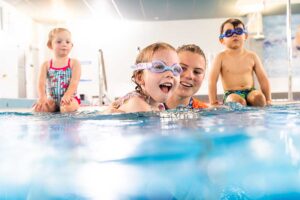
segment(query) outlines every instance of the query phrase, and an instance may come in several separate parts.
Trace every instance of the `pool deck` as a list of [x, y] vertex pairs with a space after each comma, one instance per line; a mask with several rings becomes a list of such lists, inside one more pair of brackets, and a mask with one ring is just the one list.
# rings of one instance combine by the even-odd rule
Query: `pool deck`
[[[27, 107], [26, 108], [18, 107], [0, 107], [0, 112], [32, 112], [32, 109]], [[101, 112], [105, 110], [108, 107], [106, 106], [81, 106], [78, 111], [80, 112], [87, 111], [97, 111]], [[274, 100], [276, 101], [272, 101], [272, 105], [283, 105], [296, 104], [300, 104], [300, 101], [296, 101], [278, 100]]]
[[[103, 107], [95, 106], [81, 106], [78, 111], [80, 112], [85, 111], [97, 111], [101, 112], [105, 110], [108, 107], [106, 106], [101, 106]], [[0, 107], [0, 112], [32, 112], [32, 109], [30, 108], [11, 108], [7, 107], [3, 108]]]
[[272, 105], [280, 105], [295, 104], [299, 104], [300, 102], [300, 101], [294, 101], [280, 100], [273, 100], [272, 103]]

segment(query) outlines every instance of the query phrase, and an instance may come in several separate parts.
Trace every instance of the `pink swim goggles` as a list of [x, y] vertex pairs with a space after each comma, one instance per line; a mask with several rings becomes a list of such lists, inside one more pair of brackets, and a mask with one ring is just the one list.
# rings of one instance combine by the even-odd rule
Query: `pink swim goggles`
[[158, 73], [162, 73], [166, 71], [170, 71], [172, 72], [174, 76], [178, 76], [182, 73], [182, 69], [180, 65], [176, 63], [171, 66], [167, 66], [164, 62], [157, 60], [154, 61], [146, 63], [139, 63], [135, 65], [134, 64], [131, 68], [135, 70], [147, 69], [151, 71], [151, 72]]

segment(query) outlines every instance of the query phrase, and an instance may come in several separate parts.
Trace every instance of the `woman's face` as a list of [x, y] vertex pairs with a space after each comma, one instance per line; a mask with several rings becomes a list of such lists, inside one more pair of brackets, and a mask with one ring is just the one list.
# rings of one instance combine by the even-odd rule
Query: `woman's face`
[[180, 64], [183, 70], [182, 74], [180, 76], [180, 82], [178, 87], [176, 91], [175, 90], [175, 95], [180, 96], [178, 97], [185, 98], [190, 97], [196, 94], [200, 88], [201, 85], [205, 75], [206, 66], [206, 62], [204, 57], [201, 55], [188, 51], [183, 51], [178, 54], [180, 60]]
[[[142, 83], [141, 85], [144, 91], [144, 93], [148, 95], [157, 102], [161, 103], [166, 101], [167, 99], [173, 92], [177, 87], [179, 82], [180, 77], [178, 76], [174, 76], [174, 75], [171, 71], [167, 71], [160, 73], [151, 72], [150, 70], [144, 70], [143, 72], [142, 79]], [[163, 49], [165, 50], [159, 50], [154, 53], [152, 59], [152, 61], [158, 61], [156, 60], [162, 61], [165, 65], [169, 66], [173, 66], [175, 64], [179, 64], [179, 59], [177, 54], [176, 51], [168, 49]]]

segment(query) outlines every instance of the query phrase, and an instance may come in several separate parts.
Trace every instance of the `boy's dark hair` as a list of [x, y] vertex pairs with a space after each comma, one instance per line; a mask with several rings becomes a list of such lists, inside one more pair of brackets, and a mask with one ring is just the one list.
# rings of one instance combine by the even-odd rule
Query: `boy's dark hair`
[[206, 57], [202, 49], [198, 46], [194, 44], [186, 44], [188, 45], [183, 45], [177, 48], [177, 53], [184, 52], [186, 51], [198, 54], [202, 56], [203, 56], [203, 57], [205, 61], [206, 64]]
[[222, 24], [220, 28], [220, 34], [223, 34], [225, 24], [229, 23], [233, 25], [234, 29], [235, 28], [240, 24], [242, 24], [242, 25], [245, 30], [245, 26], [244, 24], [241, 20], [233, 18], [231, 18], [229, 19], [222, 23]]

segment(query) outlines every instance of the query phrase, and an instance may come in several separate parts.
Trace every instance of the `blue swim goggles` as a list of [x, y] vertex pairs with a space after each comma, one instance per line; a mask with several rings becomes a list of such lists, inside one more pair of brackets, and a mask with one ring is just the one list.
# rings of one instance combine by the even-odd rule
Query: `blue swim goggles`
[[139, 63], [135, 65], [134, 64], [131, 68], [135, 70], [139, 70], [146, 69], [150, 70], [151, 72], [158, 73], [162, 73], [166, 71], [170, 71], [172, 72], [174, 76], [179, 76], [182, 72], [183, 71], [180, 65], [176, 63], [171, 66], [167, 66], [164, 62], [157, 60], [147, 63]]
[[222, 39], [225, 37], [230, 37], [234, 35], [232, 34], [242, 35], [244, 32], [246, 35], [247, 31], [245, 29], [241, 28], [234, 28], [236, 29], [231, 30], [233, 29], [226, 30], [225, 33], [220, 35], [219, 38]]

